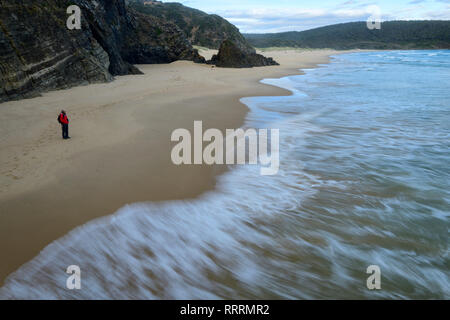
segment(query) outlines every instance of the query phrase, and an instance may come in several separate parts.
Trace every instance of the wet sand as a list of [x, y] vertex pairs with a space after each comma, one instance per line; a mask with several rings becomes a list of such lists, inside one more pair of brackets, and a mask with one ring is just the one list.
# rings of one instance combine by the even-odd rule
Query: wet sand
[[[45, 93], [42, 97], [0, 104], [0, 286], [9, 274], [38, 254], [44, 247], [76, 227], [96, 218], [111, 214], [128, 203], [193, 198], [214, 188], [217, 175], [224, 172], [226, 166], [174, 166], [169, 154], [174, 144], [170, 140], [171, 132], [178, 128], [193, 129], [194, 120], [203, 120], [203, 128], [238, 128], [243, 124], [248, 108], [239, 102], [240, 97], [287, 95], [288, 91], [258, 83], [262, 78], [274, 78], [301, 73], [298, 69], [310, 68], [329, 61], [329, 56], [338, 52], [330, 50], [301, 51], [297, 50], [264, 51], [279, 62], [280, 66], [246, 69], [225, 69], [179, 61], [171, 64], [137, 66], [146, 74], [137, 76], [123, 76], [110, 83], [85, 86]], [[56, 118], [61, 109], [66, 110], [71, 121], [70, 132], [71, 140], [63, 141]], [[213, 53], [202, 51], [205, 56]]]

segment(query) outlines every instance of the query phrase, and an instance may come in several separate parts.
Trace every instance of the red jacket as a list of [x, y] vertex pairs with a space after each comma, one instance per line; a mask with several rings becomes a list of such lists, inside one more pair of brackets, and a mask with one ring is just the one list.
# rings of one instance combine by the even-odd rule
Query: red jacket
[[65, 124], [69, 124], [69, 120], [67, 116], [68, 115], [66, 115], [62, 113], [61, 113], [59, 117], [60, 123]]

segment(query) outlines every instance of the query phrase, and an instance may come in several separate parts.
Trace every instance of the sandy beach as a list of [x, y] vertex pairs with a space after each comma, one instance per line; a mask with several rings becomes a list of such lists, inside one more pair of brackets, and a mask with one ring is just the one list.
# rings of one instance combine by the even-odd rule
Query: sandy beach
[[[194, 120], [202, 120], [204, 128], [238, 128], [243, 124], [248, 107], [239, 102], [240, 97], [287, 95], [288, 91], [258, 83], [262, 78], [275, 78], [300, 73], [299, 69], [311, 68], [329, 61], [329, 56], [338, 52], [330, 50], [280, 50], [263, 52], [279, 62], [280, 66], [245, 69], [224, 69], [183, 61], [162, 65], [139, 65], [144, 75], [118, 77], [114, 82], [84, 86], [46, 93], [42, 97], [0, 104], [0, 285], [11, 272], [35, 256], [47, 245], [76, 227], [96, 218], [111, 214], [128, 203], [192, 198], [214, 188], [216, 176], [227, 169], [223, 166], [176, 166], [171, 162], [170, 153], [174, 144], [170, 140], [171, 132], [178, 128], [192, 129]], [[60, 127], [56, 120], [60, 109], [66, 110], [71, 121], [70, 130], [71, 140], [65, 141], [61, 139]], [[208, 58], [214, 52], [202, 50], [200, 53]]]

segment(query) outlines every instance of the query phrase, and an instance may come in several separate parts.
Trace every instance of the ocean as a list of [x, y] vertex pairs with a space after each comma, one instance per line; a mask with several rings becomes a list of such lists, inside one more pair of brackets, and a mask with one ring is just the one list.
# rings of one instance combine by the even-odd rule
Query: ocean
[[[51, 244], [36, 257], [11, 275], [0, 290], [0, 298], [59, 299], [450, 299], [448, 238], [450, 201], [450, 50], [402, 51], [362, 52], [334, 56], [331, 63], [305, 71], [305, 75], [263, 80], [266, 84], [291, 89], [292, 96], [276, 97], [255, 97], [241, 99], [250, 108], [245, 127], [280, 129], [280, 170], [276, 176], [261, 176], [259, 166], [235, 166], [218, 178], [217, 188], [194, 200], [132, 204], [107, 217], [90, 222]], [[75, 264], [81, 268], [81, 290], [68, 290], [66, 268]], [[369, 290], [367, 268], [374, 265], [380, 268], [381, 290]]]

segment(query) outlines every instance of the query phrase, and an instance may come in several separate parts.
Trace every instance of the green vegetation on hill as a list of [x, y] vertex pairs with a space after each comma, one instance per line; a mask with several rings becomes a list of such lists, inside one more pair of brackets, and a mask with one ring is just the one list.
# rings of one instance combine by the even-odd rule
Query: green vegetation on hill
[[290, 32], [266, 34], [246, 34], [244, 35], [251, 45], [258, 48], [279, 47], [320, 48], [349, 49], [450, 49], [450, 21], [443, 21], [431, 20], [429, 21], [396, 21], [382, 22], [380, 30], [369, 30], [365, 22], [356, 22], [333, 25], [300, 32]]
[[250, 47], [247, 41], [235, 26], [218, 15], [211, 15], [196, 9], [190, 8], [178, 3], [164, 3], [155, 1], [151, 3], [144, 0], [131, 0], [127, 3], [137, 11], [161, 19], [167, 22], [173, 23], [179, 27], [190, 41], [194, 45], [206, 47], [214, 49], [218, 49], [223, 41], [227, 39], [232, 41], [241, 47]]

